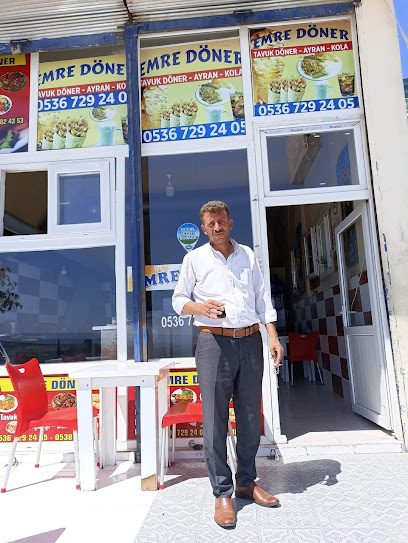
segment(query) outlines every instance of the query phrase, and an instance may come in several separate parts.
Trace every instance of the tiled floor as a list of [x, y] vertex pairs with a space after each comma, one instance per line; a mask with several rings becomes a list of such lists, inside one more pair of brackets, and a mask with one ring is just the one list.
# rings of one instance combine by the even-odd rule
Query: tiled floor
[[[244, 500], [234, 499], [234, 506], [237, 512], [237, 528], [228, 531], [220, 528], [213, 521], [213, 498], [203, 461], [180, 461], [167, 472], [165, 489], [158, 492], [140, 492], [139, 466], [125, 461], [114, 470], [98, 470], [98, 490], [94, 492], [75, 491], [73, 464], [66, 464], [68, 455], [45, 454], [40, 469], [33, 469], [33, 455], [24, 455], [21, 463], [12, 470], [8, 493], [0, 495], [0, 543], [87, 543], [93, 541], [100, 543], [204, 543], [208, 542], [233, 543], [406, 543], [408, 539], [408, 454], [359, 454], [294, 457], [277, 460], [262, 457], [257, 460], [259, 484], [279, 497], [282, 506], [274, 509], [262, 508]], [[0, 466], [4, 466], [6, 455], [0, 453]]]
[[276, 461], [265, 458], [257, 459], [259, 484], [280, 498], [281, 507], [273, 509], [264, 508], [240, 499], [234, 500], [238, 523], [234, 530], [222, 530], [213, 521], [213, 499], [203, 463], [186, 462], [169, 469], [169, 480], [164, 490], [159, 492], [136, 539], [137, 543], [165, 543], [169, 542], [194, 543], [218, 542], [223, 543], [358, 543], [406, 543], [408, 536], [408, 456], [404, 454], [388, 454], [384, 455], [362, 455], [302, 457]]
[[279, 382], [279, 399], [282, 433], [287, 436], [289, 446], [343, 446], [363, 444], [395, 444], [396, 440], [391, 434], [367, 419], [352, 411], [343, 398], [331, 391], [329, 387], [321, 385], [319, 381], [311, 382], [299, 378], [293, 387], [288, 383]]

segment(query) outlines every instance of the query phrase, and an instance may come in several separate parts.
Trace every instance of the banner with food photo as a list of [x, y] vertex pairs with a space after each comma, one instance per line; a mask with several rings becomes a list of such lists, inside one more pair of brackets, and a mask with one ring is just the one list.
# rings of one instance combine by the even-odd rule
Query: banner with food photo
[[306, 23], [283, 26], [276, 26], [251, 30], [250, 39], [254, 112], [255, 116], [265, 116], [351, 109], [359, 107], [351, 24], [350, 20], [336, 20], [313, 23]]
[[238, 38], [141, 49], [141, 97], [142, 139], [144, 143], [199, 139], [245, 134], [244, 105], [240, 45]]
[[22, 54], [20, 55], [0, 56], [0, 154], [28, 151], [29, 113], [30, 91], [30, 56]]
[[[171, 404], [202, 403], [201, 394], [199, 385], [197, 372], [194, 370], [172, 370], [169, 375], [170, 385], [170, 396]], [[176, 437], [181, 438], [203, 437], [203, 427], [201, 423], [192, 422], [194, 423], [183, 423], [177, 424]], [[235, 433], [235, 415], [232, 402], [230, 402], [229, 406], [230, 422]]]
[[128, 126], [125, 55], [113, 55], [111, 56], [39, 63], [38, 127], [37, 150], [46, 150], [121, 145], [128, 143]]
[[[10, 378], [0, 378], [0, 443], [7, 443], [13, 442], [18, 420], [18, 400], [16, 396]], [[45, 376], [44, 379], [46, 386], [49, 409], [60, 410], [69, 407], [76, 407], [77, 403], [75, 384], [75, 380], [70, 379], [66, 376]], [[47, 428], [44, 433], [44, 441], [73, 441], [73, 434], [66, 429], [57, 427]], [[27, 442], [34, 442], [38, 441], [40, 428], [33, 428], [20, 437], [20, 441]], [[99, 410], [99, 389], [92, 390], [92, 404], [95, 409]]]

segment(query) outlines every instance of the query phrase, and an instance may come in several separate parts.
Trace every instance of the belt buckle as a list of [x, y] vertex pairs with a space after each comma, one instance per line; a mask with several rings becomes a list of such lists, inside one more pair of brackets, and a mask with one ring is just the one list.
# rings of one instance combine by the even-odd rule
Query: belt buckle
[[236, 330], [234, 327], [233, 332], [233, 333], [232, 337], [235, 338], [236, 338], [235, 332], [236, 334]]

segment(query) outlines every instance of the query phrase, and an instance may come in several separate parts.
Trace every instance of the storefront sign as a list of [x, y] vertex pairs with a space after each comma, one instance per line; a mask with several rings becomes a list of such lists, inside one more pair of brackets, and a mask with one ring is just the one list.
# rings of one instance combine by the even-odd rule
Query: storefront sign
[[[10, 378], [0, 378], [0, 442], [9, 442], [13, 441], [17, 423], [18, 402]], [[46, 386], [49, 407], [58, 410], [68, 407], [73, 407], [77, 405], [75, 385], [75, 379], [70, 379], [66, 376], [45, 376], [44, 379]], [[45, 427], [44, 441], [73, 441], [72, 433], [65, 428], [61, 427]], [[39, 428], [33, 428], [28, 432], [21, 436], [19, 440], [25, 442], [38, 442]], [[99, 410], [99, 390], [92, 390], [92, 403], [95, 408]]]
[[29, 55], [13, 55], [9, 56], [0, 56], [0, 153], [9, 153], [27, 151], [28, 143], [29, 110], [30, 94], [30, 59]]
[[192, 250], [198, 242], [200, 235], [200, 229], [195, 225], [191, 223], [185, 223], [178, 228], [177, 233], [177, 238], [180, 243], [184, 249], [188, 252]]
[[174, 290], [178, 280], [181, 264], [170, 264], [168, 265], [149, 265], [145, 266], [145, 281], [146, 291], [161, 290]]
[[125, 55], [110, 56], [57, 62], [41, 63], [39, 71], [38, 130], [38, 149], [43, 150], [121, 145], [128, 143], [128, 126]]
[[350, 21], [344, 20], [309, 24], [300, 24], [257, 29], [252, 30], [250, 39], [252, 70], [254, 110], [255, 116], [266, 116], [350, 109], [359, 107], [351, 27]]
[[181, 45], [141, 49], [142, 125], [142, 138], [144, 143], [183, 140], [192, 140], [245, 134], [245, 126], [241, 61], [239, 38], [204, 42], [200, 42]]

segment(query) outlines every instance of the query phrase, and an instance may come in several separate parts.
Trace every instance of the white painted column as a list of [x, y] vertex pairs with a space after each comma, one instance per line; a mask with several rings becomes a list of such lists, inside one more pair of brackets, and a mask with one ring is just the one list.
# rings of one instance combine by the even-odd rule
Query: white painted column
[[153, 376], [141, 378], [140, 393], [140, 420], [141, 442], [141, 490], [158, 490], [158, 447], [159, 443], [157, 418], [158, 420], [158, 388], [156, 384], [156, 378]]
[[[387, 330], [385, 341], [389, 359], [388, 376], [395, 431], [398, 437], [402, 437], [401, 420], [405, 429], [405, 437], [406, 443], [408, 434], [407, 399], [408, 384], [403, 374], [408, 374], [408, 323], [406, 307], [408, 296], [408, 217], [406, 206], [408, 199], [408, 131], [396, 21], [392, 0], [365, 0], [356, 9], [356, 15], [365, 109], [381, 256], [385, 282], [395, 368], [393, 367], [390, 341]], [[383, 323], [387, 329], [386, 316], [383, 313]]]
[[100, 439], [101, 461], [101, 467], [109, 466], [114, 466], [116, 462], [116, 389], [113, 387], [104, 387], [100, 389]]
[[96, 486], [96, 470], [94, 457], [92, 415], [92, 387], [90, 379], [77, 379], [76, 383], [77, 395], [78, 436], [79, 446], [79, 460], [80, 482], [81, 490], [95, 490]]

